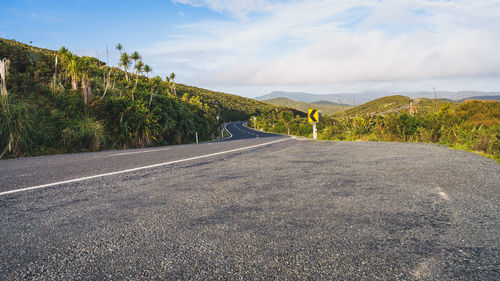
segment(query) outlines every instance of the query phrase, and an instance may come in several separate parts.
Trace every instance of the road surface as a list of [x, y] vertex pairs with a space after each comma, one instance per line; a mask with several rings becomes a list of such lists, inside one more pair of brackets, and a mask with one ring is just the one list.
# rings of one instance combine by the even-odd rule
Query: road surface
[[407, 280], [500, 280], [500, 166], [491, 160], [474, 154], [429, 144], [360, 142], [332, 142], [301, 140], [253, 131], [238, 122], [226, 126], [233, 136], [224, 141], [165, 147], [38, 157], [0, 161], [0, 280], [139, 280], [190, 279], [197, 280], [226, 279]]

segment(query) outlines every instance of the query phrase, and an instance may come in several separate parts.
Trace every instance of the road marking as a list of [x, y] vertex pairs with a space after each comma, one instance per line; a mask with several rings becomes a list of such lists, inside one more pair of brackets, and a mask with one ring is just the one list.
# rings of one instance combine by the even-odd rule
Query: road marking
[[439, 186], [437, 187], [438, 193], [438, 194], [442, 199], [449, 200], [449, 199], [448, 195], [444, 192], [442, 190]]
[[[229, 139], [233, 137], [232, 133], [227, 129], [227, 125], [229, 124], [225, 124], [224, 129], [225, 127], [226, 131], [231, 135], [229, 137], [222, 139], [225, 140]], [[235, 125], [233, 126], [236, 128], [237, 128]]]
[[214, 153], [172, 161], [140, 167], [118, 171], [107, 173], [84, 177], [74, 179], [35, 186], [2, 192], [0, 192], [0, 196], [16, 193], [24, 191], [34, 190], [44, 188], [70, 183], [103, 177], [126, 173], [131, 172], [153, 168], [179, 163], [187, 161], [205, 158], [240, 151], [259, 147], [281, 142], [293, 139], [291, 138], [287, 138], [278, 140], [250, 146]]
[[162, 151], [172, 149], [170, 148], [165, 148], [161, 149], [147, 150], [142, 151], [130, 152], [124, 153], [120, 153], [109, 155], [111, 156], [115, 156], [128, 155], [133, 154], [146, 153], [151, 152]]

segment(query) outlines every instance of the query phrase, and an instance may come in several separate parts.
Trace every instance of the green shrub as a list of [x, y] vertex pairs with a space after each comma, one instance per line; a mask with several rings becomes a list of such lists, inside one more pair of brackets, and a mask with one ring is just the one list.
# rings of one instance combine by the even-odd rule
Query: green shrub
[[19, 157], [31, 152], [32, 150], [33, 141], [35, 132], [33, 127], [34, 123], [33, 116], [30, 112], [29, 107], [25, 104], [20, 104], [14, 103], [14, 101], [7, 97], [0, 97], [0, 158], [11, 157]]

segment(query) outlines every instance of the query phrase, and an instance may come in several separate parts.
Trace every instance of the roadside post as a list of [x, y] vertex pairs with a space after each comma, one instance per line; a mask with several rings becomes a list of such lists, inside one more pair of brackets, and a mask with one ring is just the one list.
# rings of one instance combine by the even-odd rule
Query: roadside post
[[254, 123], [254, 128], [256, 131], [256, 118], [254, 115], [253, 119]]
[[196, 132], [196, 144], [198, 144], [198, 132]]
[[317, 139], [317, 131], [316, 124], [320, 122], [321, 116], [320, 111], [317, 109], [308, 109], [308, 123], [312, 124], [313, 126], [313, 139]]

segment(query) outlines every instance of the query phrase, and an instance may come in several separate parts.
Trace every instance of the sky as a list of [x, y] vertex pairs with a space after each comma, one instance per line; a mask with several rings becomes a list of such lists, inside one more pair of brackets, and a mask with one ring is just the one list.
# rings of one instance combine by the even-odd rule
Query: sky
[[50, 49], [58, 49], [63, 45], [76, 54], [94, 56], [111, 65], [117, 65], [119, 53], [114, 47], [120, 42], [126, 52], [138, 51], [146, 64], [152, 66], [154, 75], [164, 77], [174, 71], [177, 82], [252, 98], [279, 90], [324, 94], [329, 93], [375, 91], [432, 91], [432, 87], [444, 91], [478, 90], [483, 91], [500, 91], [500, 0], [224, 0], [147, 0], [139, 1], [57, 0], [0, 0], [0, 37], [19, 41]]

